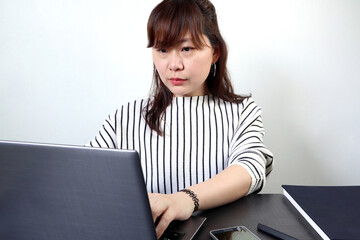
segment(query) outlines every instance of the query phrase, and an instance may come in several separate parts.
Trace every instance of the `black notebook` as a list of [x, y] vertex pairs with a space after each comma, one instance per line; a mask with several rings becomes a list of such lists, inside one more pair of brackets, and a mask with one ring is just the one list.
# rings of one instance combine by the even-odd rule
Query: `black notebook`
[[284, 194], [287, 198], [317, 232], [323, 239], [360, 239], [360, 186], [305, 186], [283, 185]]

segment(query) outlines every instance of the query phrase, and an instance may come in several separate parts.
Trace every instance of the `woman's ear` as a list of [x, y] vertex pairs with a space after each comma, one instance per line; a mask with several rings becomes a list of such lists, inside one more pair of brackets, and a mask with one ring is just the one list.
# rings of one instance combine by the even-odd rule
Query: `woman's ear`
[[220, 50], [219, 45], [216, 45], [215, 49], [214, 47], [213, 59], [212, 63], [216, 63], [218, 60], [221, 54]]

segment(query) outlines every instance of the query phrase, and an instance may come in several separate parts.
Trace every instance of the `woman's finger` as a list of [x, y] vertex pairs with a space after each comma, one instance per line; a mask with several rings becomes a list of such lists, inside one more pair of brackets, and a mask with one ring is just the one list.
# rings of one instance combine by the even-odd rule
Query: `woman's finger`
[[172, 214], [170, 210], [166, 211], [162, 214], [162, 215], [159, 222], [156, 227], [156, 232], [158, 240], [159, 239], [169, 225], [174, 219], [174, 214]]

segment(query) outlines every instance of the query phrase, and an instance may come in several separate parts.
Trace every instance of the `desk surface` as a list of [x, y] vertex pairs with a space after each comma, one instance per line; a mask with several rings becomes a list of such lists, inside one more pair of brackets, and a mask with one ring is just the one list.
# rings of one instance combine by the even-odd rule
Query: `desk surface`
[[207, 219], [198, 233], [196, 239], [210, 239], [209, 232], [210, 230], [215, 229], [240, 225], [245, 226], [263, 240], [272, 240], [277, 239], [258, 231], [257, 230], [257, 224], [260, 223], [267, 225], [296, 238], [300, 240], [305, 239], [321, 239], [308, 223], [303, 218], [285, 197], [281, 194], [253, 194], [230, 204], [217, 208], [206, 211], [200, 212], [196, 215], [205, 216]]

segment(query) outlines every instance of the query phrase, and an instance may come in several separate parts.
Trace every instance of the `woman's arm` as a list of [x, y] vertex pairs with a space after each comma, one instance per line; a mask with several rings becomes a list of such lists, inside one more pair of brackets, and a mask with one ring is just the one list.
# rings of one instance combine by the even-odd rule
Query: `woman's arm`
[[[199, 210], [205, 210], [226, 204], [236, 200], [244, 196], [248, 193], [251, 183], [251, 178], [246, 169], [239, 165], [232, 165], [221, 172], [212, 178], [196, 185], [191, 186], [187, 188], [195, 193], [199, 201]], [[159, 216], [160, 220], [156, 228], [157, 237], [159, 238], [165, 230], [172, 220], [186, 220], [192, 215], [194, 208], [194, 203], [191, 197], [186, 193], [182, 192], [178, 192], [173, 194], [149, 194], [149, 198], [153, 216], [154, 223]]]
[[251, 183], [251, 178], [247, 171], [243, 167], [239, 165], [232, 165], [221, 172], [212, 178], [206, 181], [188, 188], [196, 193], [198, 197], [199, 201], [199, 210], [204, 210], [220, 206], [229, 203], [238, 199], [244, 196], [248, 193]]
[[109, 115], [107, 119], [106, 119], [97, 135], [87, 144], [85, 145], [87, 146], [105, 148], [117, 148], [118, 144], [117, 142], [116, 131], [116, 124], [118, 111], [116, 111], [115, 114]]

